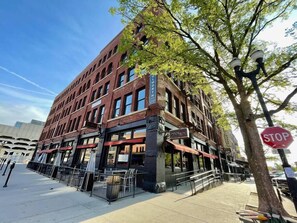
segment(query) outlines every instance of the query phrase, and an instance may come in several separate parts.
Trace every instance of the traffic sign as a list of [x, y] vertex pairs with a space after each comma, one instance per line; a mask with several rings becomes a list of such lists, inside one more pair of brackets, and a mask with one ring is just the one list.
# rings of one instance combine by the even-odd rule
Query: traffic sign
[[281, 127], [267, 127], [261, 134], [261, 136], [263, 143], [275, 149], [282, 149], [286, 148], [293, 142], [293, 138], [290, 132], [290, 131], [287, 130]]

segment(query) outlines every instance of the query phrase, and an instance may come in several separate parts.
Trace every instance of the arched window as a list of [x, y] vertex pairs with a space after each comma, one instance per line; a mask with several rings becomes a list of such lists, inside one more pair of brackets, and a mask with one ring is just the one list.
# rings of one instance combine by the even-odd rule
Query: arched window
[[80, 95], [82, 90], [82, 87], [80, 87], [78, 93], [78, 95]]
[[90, 87], [90, 79], [87, 83], [87, 89], [91, 88]]
[[86, 88], [86, 82], [83, 86], [82, 92], [85, 92]]

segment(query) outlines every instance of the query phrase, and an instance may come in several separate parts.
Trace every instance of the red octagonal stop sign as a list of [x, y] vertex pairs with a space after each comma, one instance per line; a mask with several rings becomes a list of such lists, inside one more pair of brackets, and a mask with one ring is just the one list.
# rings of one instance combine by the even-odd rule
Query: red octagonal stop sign
[[293, 138], [290, 132], [287, 130], [283, 128], [279, 127], [267, 127], [261, 134], [261, 136], [263, 143], [275, 149], [282, 149], [286, 148], [293, 142]]

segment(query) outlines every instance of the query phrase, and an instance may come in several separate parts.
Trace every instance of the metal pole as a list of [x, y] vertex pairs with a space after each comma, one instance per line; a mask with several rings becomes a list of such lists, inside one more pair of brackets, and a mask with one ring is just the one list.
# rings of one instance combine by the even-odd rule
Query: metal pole
[[[283, 149], [277, 149], [279, 155], [282, 161], [282, 166], [283, 166], [287, 181], [289, 189], [296, 210], [297, 212], [297, 178], [293, 177], [287, 175], [288, 172], [293, 172], [291, 168], [290, 164], [289, 164]], [[256, 92], [261, 106], [265, 117], [269, 126], [269, 127], [273, 127], [274, 125], [270, 115], [267, 108], [261, 92], [258, 85], [257, 81], [256, 76], [257, 73], [252, 73], [249, 75], [245, 75], [245, 77], [248, 77], [251, 81], [254, 88]]]
[[3, 176], [5, 176], [6, 171], [11, 161], [12, 160], [8, 160], [6, 167], [2, 175]]
[[11, 164], [9, 173], [7, 177], [6, 181], [3, 187], [7, 187], [7, 184], [11, 174], [12, 170], [15, 166], [15, 162]]

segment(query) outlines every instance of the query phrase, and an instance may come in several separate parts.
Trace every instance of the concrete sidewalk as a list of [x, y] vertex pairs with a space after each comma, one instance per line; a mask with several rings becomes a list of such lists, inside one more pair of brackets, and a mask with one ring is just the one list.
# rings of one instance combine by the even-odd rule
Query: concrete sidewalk
[[190, 197], [186, 194], [174, 192], [168, 192], [159, 194], [145, 193], [138, 195], [134, 198], [131, 197], [119, 200], [109, 205], [107, 201], [94, 197], [89, 197], [88, 193], [80, 192], [75, 189], [26, 169], [24, 165], [18, 164], [13, 171], [7, 188], [3, 188], [6, 177], [0, 176], [0, 223], [12, 222], [16, 223], [53, 222], [69, 223], [70, 222], [94, 222], [123, 223], [156, 222], [160, 223], [165, 222], [183, 223], [190, 222], [228, 223], [239, 222], [236, 210], [243, 209], [250, 199], [251, 184], [225, 183], [218, 187]]

